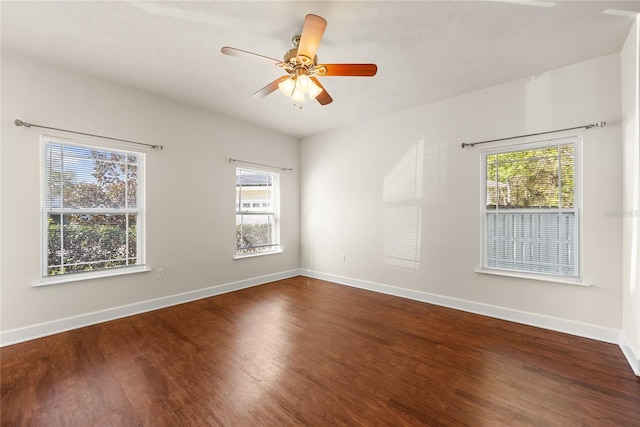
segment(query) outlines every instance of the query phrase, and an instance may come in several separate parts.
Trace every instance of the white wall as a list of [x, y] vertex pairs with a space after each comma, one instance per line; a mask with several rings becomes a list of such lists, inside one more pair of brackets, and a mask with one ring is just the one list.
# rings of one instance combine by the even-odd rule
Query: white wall
[[[2, 196], [1, 317], [2, 332], [23, 328], [155, 299], [298, 269], [299, 263], [299, 141], [226, 118], [164, 100], [139, 91], [62, 68], [33, 60], [3, 49], [2, 54], [1, 192]], [[147, 150], [147, 263], [151, 268], [164, 267], [165, 279], [156, 279], [154, 272], [34, 288], [40, 277], [40, 197], [39, 138], [41, 133], [77, 139], [81, 137], [60, 132], [13, 126], [16, 118], [33, 123], [155, 144], [164, 144], [164, 151]], [[293, 172], [281, 174], [282, 224], [281, 239], [285, 253], [233, 261], [235, 249], [235, 165], [228, 163], [229, 157], [294, 168]]]
[[[613, 54], [527, 78], [435, 103], [340, 130], [303, 140], [301, 149], [302, 239], [301, 268], [310, 270], [309, 274], [422, 299], [419, 295], [446, 297], [446, 301], [473, 302], [476, 308], [485, 305], [588, 325], [613, 331], [621, 329], [621, 219], [610, 213], [621, 210], [620, 56]], [[582, 134], [584, 142], [583, 277], [588, 287], [485, 275], [474, 272], [480, 265], [480, 147], [461, 149], [462, 143], [564, 128], [602, 121], [608, 121], [605, 128], [553, 134], [551, 138]]]
[[623, 292], [623, 322], [622, 329], [624, 340], [622, 347], [638, 375], [640, 371], [640, 115], [639, 99], [640, 95], [640, 72], [639, 68], [640, 54], [640, 26], [638, 18], [628, 36], [621, 52], [621, 64], [623, 143], [623, 208], [620, 216], [623, 222], [623, 278], [622, 282]]
[[[629, 193], [622, 194], [622, 117], [629, 117], [628, 106], [621, 112], [621, 60], [623, 69], [622, 84], [628, 85], [629, 54], [611, 55], [421, 107], [304, 140], [301, 147], [296, 140], [128, 88], [2, 50], [1, 187], [0, 331], [5, 335], [46, 324], [64, 325], [64, 320], [102, 312], [125, 313], [117, 308], [135, 306], [154, 308], [142, 303], [190, 292], [194, 295], [212, 286], [230, 290], [235, 283], [250, 283], [303, 268], [351, 283], [383, 284], [411, 297], [422, 294], [572, 322], [598, 328], [624, 331], [637, 350], [640, 338], [636, 319], [640, 310], [640, 295], [634, 297], [619, 285], [629, 282], [630, 257], [623, 260], [623, 218], [617, 214], [628, 207]], [[147, 151], [147, 262], [151, 268], [164, 267], [166, 278], [158, 279], [151, 273], [34, 288], [40, 277], [39, 134], [78, 138], [61, 132], [14, 127], [15, 118], [36, 123], [164, 145], [165, 151]], [[588, 287], [476, 274], [479, 262], [480, 147], [460, 149], [460, 143], [574, 126], [606, 120], [606, 128], [555, 134], [552, 138], [578, 134], [584, 137], [583, 277]], [[295, 172], [281, 175], [284, 254], [233, 261], [234, 235], [233, 166], [227, 162], [228, 156], [293, 167]]]

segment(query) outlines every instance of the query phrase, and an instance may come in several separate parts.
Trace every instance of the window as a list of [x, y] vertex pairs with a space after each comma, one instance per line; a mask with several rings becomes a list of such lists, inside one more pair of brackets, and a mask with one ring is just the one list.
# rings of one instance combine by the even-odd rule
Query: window
[[483, 269], [503, 270], [557, 276], [575, 279], [580, 278], [579, 229], [579, 211], [580, 201], [578, 137], [489, 151], [483, 153], [483, 242]]
[[279, 177], [277, 173], [255, 170], [236, 168], [236, 207], [243, 206], [236, 211], [236, 255], [243, 255], [274, 252], [279, 251], [279, 213], [278, 208], [279, 186]]
[[43, 246], [42, 276], [48, 276], [119, 268], [143, 264], [143, 180], [144, 154], [55, 140], [43, 137], [43, 210], [42, 214]]

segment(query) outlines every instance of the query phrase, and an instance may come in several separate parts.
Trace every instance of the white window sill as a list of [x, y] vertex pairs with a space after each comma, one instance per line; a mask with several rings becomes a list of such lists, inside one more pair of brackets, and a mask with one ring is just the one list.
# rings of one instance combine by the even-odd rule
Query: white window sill
[[44, 286], [67, 283], [103, 278], [125, 275], [147, 272], [152, 270], [143, 265], [139, 266], [135, 266], [119, 268], [107, 269], [93, 272], [71, 273], [46, 277], [41, 278], [39, 282], [33, 285], [35, 287]]
[[512, 271], [483, 269], [476, 269], [475, 273], [523, 279], [527, 279], [546, 282], [563, 284], [577, 286], [589, 287], [593, 285], [581, 281], [578, 279], [573, 280], [560, 277], [547, 276], [541, 275], [529, 274]]
[[279, 254], [283, 252], [282, 249], [277, 249], [279, 250], [260, 252], [256, 253], [240, 254], [241, 255], [236, 254], [233, 259], [240, 259], [257, 257], [275, 254]]

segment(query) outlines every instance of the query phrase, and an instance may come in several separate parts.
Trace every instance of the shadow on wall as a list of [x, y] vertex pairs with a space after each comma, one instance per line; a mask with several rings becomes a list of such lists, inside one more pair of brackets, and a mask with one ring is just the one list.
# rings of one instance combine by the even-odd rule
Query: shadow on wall
[[424, 170], [424, 139], [420, 139], [410, 148], [384, 177], [383, 186], [384, 221], [384, 263], [393, 266], [419, 271], [420, 265], [422, 225], [423, 174]]
[[424, 136], [410, 147], [385, 176], [383, 182], [384, 230], [383, 229], [384, 243], [383, 255], [385, 264], [409, 270], [419, 270], [423, 250], [422, 233], [422, 226], [424, 221], [428, 221], [432, 215], [422, 210], [428, 205], [435, 206], [444, 203], [445, 155], [446, 149], [441, 143], [433, 143], [425, 144]]

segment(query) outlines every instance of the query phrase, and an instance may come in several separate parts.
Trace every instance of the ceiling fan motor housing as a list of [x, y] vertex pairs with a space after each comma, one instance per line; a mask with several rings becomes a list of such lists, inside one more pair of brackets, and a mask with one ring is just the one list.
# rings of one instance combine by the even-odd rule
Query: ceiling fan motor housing
[[[294, 43], [295, 47], [287, 51], [284, 57], [284, 61], [282, 62], [289, 64], [289, 63], [307, 65], [317, 65], [317, 55], [315, 55], [312, 62], [309, 58], [303, 57], [298, 57], [298, 48], [296, 43]], [[295, 36], [299, 38], [301, 36]]]

